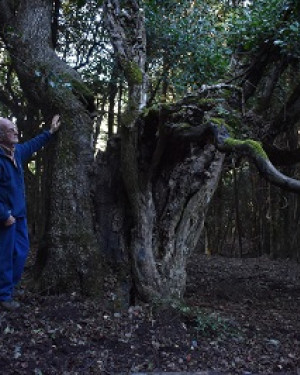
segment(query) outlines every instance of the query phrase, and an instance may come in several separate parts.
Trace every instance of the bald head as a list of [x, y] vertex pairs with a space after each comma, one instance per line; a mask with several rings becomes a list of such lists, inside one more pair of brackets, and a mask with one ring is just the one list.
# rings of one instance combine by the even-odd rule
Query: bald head
[[8, 147], [12, 147], [14, 144], [18, 143], [18, 130], [16, 126], [13, 122], [6, 118], [0, 117], [0, 143]]
[[6, 122], [9, 121], [7, 118], [0, 117], [0, 130], [4, 129], [3, 128], [4, 125], [5, 127]]

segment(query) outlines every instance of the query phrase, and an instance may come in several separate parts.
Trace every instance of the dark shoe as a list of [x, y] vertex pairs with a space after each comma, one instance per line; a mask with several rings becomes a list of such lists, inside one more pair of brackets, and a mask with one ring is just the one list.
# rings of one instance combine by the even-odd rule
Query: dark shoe
[[13, 296], [16, 297], [20, 297], [24, 296], [25, 292], [23, 289], [15, 289], [13, 292]]
[[13, 311], [18, 309], [20, 306], [21, 305], [17, 302], [13, 300], [8, 300], [10, 301], [0, 301], [0, 306], [5, 309], [9, 311]]

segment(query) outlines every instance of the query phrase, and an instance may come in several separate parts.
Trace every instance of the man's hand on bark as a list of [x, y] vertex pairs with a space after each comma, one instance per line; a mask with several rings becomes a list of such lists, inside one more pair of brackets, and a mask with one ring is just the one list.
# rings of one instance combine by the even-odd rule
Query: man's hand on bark
[[54, 134], [60, 127], [61, 126], [60, 117], [57, 113], [52, 119], [51, 124], [50, 130], [49, 130], [51, 134]]

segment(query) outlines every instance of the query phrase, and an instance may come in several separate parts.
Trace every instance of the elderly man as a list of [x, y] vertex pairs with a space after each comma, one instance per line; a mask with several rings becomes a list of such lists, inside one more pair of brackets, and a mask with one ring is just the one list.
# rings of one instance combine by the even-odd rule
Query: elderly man
[[15, 124], [8, 119], [0, 117], [0, 307], [9, 310], [15, 310], [21, 305], [12, 298], [17, 294], [16, 286], [20, 281], [29, 249], [29, 245], [26, 216], [25, 190], [24, 183], [23, 163], [29, 160], [33, 153], [40, 149], [51, 139], [52, 135], [59, 129], [60, 125], [59, 115], [55, 115], [52, 120], [50, 130], [44, 132], [29, 141], [22, 144], [18, 144], [18, 130]]

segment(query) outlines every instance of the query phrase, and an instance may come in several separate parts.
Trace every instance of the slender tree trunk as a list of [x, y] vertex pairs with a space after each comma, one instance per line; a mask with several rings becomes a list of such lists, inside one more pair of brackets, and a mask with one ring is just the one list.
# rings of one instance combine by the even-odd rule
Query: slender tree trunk
[[123, 83], [120, 79], [119, 85], [118, 96], [118, 105], [117, 122], [117, 133], [119, 133], [121, 125], [121, 119], [122, 107], [122, 103], [123, 97], [122, 99], [123, 93]]
[[238, 177], [236, 172], [237, 168], [234, 164], [233, 172], [234, 180], [234, 192], [235, 210], [236, 232], [238, 237], [239, 249], [239, 255], [242, 259], [243, 255], [243, 250], [242, 231], [242, 227], [240, 217], [240, 210], [239, 193], [239, 189], [240, 185], [239, 183], [241, 174], [240, 173]]

